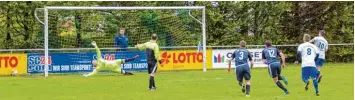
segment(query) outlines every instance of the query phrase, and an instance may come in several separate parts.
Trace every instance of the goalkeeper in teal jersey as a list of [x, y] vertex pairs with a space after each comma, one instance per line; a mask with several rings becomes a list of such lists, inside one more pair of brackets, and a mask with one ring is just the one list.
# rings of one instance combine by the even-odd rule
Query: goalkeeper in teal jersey
[[124, 59], [108, 60], [106, 60], [102, 59], [101, 53], [95, 41], [94, 42], [93, 40], [92, 45], [95, 47], [97, 55], [97, 60], [93, 60], [92, 63], [94, 65], [95, 69], [91, 73], [83, 75], [86, 77], [91, 76], [102, 70], [110, 70], [117, 73], [121, 73], [125, 75], [133, 75], [133, 73], [122, 70], [122, 73], [121, 70], [121, 64], [127, 62], [131, 61], [138, 58], [140, 56], [136, 55], [134, 58]]

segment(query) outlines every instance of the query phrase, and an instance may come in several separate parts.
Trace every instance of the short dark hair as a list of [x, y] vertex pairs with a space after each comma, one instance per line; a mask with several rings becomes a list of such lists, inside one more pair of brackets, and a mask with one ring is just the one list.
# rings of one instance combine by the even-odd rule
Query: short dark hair
[[326, 34], [325, 30], [320, 30], [319, 33], [321, 36], [325, 36], [325, 32]]
[[242, 39], [239, 43], [241, 47], [245, 47], [246, 46], [246, 42], [243, 40]]
[[158, 38], [157, 34], [152, 34], [151, 38], [153, 39], [151, 40], [157, 40]]
[[265, 41], [266, 46], [271, 46], [271, 40], [266, 40], [266, 43]]

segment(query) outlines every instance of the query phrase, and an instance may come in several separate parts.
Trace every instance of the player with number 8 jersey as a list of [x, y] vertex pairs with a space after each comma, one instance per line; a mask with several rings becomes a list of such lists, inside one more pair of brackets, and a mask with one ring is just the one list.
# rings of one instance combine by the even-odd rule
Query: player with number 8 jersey
[[318, 85], [317, 77], [317, 73], [318, 73], [316, 68], [315, 61], [318, 57], [319, 55], [319, 51], [317, 47], [313, 44], [309, 42], [311, 38], [309, 34], [305, 34], [303, 38], [304, 43], [300, 44], [297, 50], [297, 54], [296, 58], [299, 62], [301, 59], [302, 63], [301, 65], [302, 69], [302, 79], [305, 84], [305, 89], [307, 92], [308, 88], [309, 82], [308, 80], [310, 76], [313, 81], [314, 87], [315, 87], [316, 95], [319, 96]]

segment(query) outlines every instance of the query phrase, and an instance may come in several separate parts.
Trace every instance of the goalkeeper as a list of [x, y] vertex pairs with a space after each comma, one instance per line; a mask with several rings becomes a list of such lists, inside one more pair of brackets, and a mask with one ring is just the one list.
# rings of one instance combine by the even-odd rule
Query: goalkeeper
[[[95, 41], [94, 42], [93, 40], [92, 45], [95, 47], [97, 55], [97, 60], [93, 60], [92, 63], [93, 64], [95, 69], [91, 73], [83, 75], [86, 77], [91, 76], [102, 70], [110, 70], [117, 73], [121, 73], [121, 63], [123, 63], [131, 61], [138, 58], [140, 56], [136, 55], [134, 58], [124, 59], [108, 60], [106, 60], [102, 59], [101, 53]], [[133, 73], [122, 70], [122, 74], [127, 75], [133, 75]]]

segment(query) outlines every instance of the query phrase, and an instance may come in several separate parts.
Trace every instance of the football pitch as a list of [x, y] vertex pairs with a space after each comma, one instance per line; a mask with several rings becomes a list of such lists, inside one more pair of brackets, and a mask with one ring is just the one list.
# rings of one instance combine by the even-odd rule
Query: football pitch
[[101, 74], [86, 78], [79, 74], [61, 75], [51, 75], [47, 78], [37, 76], [33, 77], [27, 76], [22, 76], [12, 77], [6, 76], [0, 77], [0, 100], [353, 100], [354, 96], [354, 63], [326, 63], [322, 71], [323, 76], [322, 81], [319, 85], [320, 96], [316, 97], [312, 82], [311, 82], [309, 91], [304, 91], [304, 85], [301, 79], [301, 70], [300, 65], [288, 64], [286, 69], [283, 69], [282, 74], [288, 78], [289, 84], [286, 86], [291, 93], [288, 95], [284, 95], [282, 90], [277, 87], [269, 76], [267, 68], [258, 68], [252, 69], [251, 92], [251, 97], [246, 97], [241, 91], [241, 87], [239, 86], [234, 73], [227, 73], [227, 69], [213, 70], [208, 70], [208, 72], [202, 72], [202, 70], [186, 71], [171, 71], [159, 72], [156, 77], [157, 91], [148, 91], [148, 83], [149, 77], [146, 72], [137, 72], [136, 75], [130, 76], [126, 76], [113, 74]]

